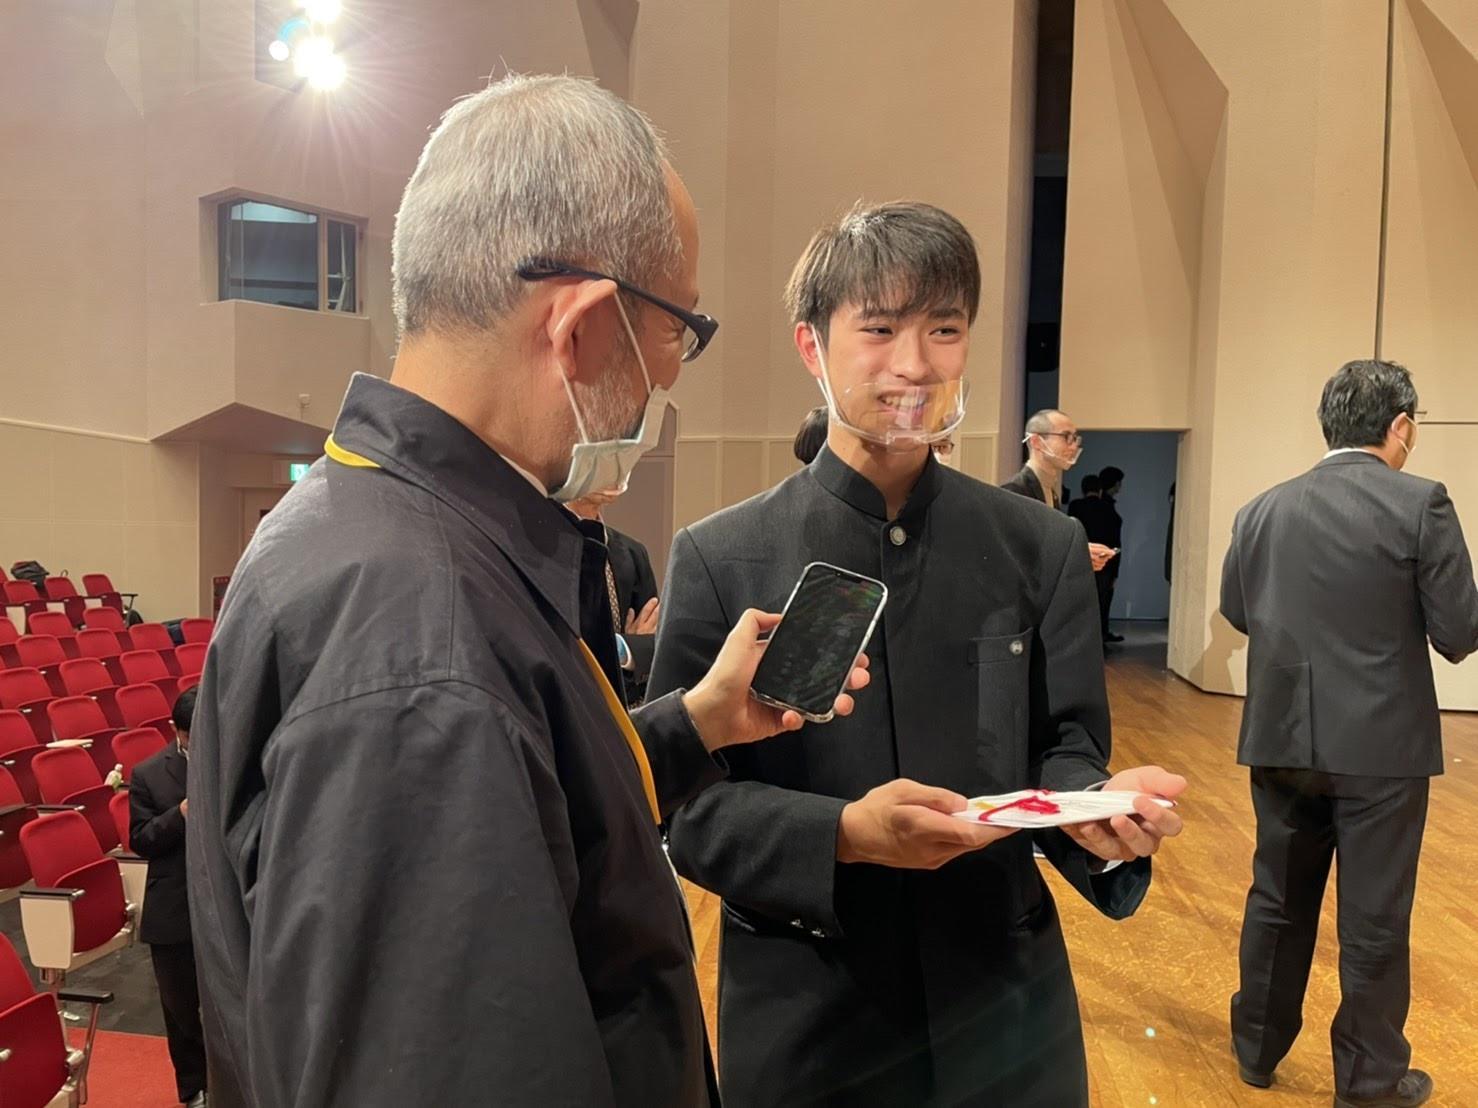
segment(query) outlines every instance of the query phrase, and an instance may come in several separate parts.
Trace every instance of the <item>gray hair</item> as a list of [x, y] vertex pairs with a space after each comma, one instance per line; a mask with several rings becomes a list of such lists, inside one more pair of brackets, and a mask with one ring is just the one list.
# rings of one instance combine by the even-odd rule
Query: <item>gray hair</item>
[[537, 259], [601, 270], [648, 289], [676, 275], [682, 253], [664, 173], [665, 145], [644, 115], [592, 81], [575, 77], [510, 75], [451, 106], [429, 139], [403, 195], [392, 242], [393, 307], [402, 336], [431, 329], [487, 329], [505, 318], [529, 287], [515, 273], [521, 264]]

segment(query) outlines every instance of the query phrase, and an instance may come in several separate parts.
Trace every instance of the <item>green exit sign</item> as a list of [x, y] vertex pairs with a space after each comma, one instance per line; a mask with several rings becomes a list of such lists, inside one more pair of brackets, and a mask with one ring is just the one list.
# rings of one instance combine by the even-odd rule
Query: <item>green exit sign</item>
[[296, 483], [307, 475], [310, 468], [311, 463], [289, 463], [289, 479], [290, 483]]

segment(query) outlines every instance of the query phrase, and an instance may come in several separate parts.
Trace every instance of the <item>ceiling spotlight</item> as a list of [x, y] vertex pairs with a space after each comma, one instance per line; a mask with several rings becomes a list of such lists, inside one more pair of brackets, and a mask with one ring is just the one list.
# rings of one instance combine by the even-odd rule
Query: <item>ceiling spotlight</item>
[[319, 24], [329, 24], [336, 20], [341, 13], [342, 9], [341, 0], [302, 0], [302, 6], [310, 20]]
[[298, 77], [310, 79], [315, 71], [323, 64], [325, 59], [334, 56], [334, 45], [331, 39], [323, 35], [311, 35], [301, 40], [293, 52], [294, 69]]
[[308, 75], [308, 82], [313, 88], [326, 91], [334, 89], [343, 83], [346, 75], [346, 65], [339, 55], [330, 53], [319, 61]]
[[271, 58], [279, 62], [285, 62], [289, 59], [291, 51], [287, 43], [281, 39], [276, 39], [268, 46], [268, 52]]

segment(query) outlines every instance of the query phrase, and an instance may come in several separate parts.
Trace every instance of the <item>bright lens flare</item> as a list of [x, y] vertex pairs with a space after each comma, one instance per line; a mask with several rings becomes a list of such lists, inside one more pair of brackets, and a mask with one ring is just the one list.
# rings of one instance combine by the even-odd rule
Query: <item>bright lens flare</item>
[[346, 69], [343, 59], [336, 54], [331, 53], [322, 59], [308, 75], [308, 81], [313, 88], [326, 91], [339, 87], [345, 79]]
[[316, 23], [327, 25], [336, 20], [341, 13], [342, 9], [341, 0], [305, 0], [301, 5], [310, 20]]
[[298, 45], [293, 56], [295, 73], [301, 78], [311, 79], [315, 71], [324, 63], [325, 59], [333, 56], [333, 41], [324, 35], [312, 35], [302, 40]]
[[268, 52], [271, 58], [279, 62], [284, 62], [288, 60], [291, 52], [288, 44], [280, 39], [276, 39], [268, 46]]

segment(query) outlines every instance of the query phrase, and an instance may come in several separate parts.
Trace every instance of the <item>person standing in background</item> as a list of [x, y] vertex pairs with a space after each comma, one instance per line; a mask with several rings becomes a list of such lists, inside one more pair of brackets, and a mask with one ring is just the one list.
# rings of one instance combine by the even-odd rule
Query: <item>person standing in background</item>
[[1243, 1082], [1265, 1088], [1301, 1029], [1303, 1002], [1329, 869], [1336, 856], [1341, 1003], [1331, 1028], [1337, 1108], [1413, 1108], [1431, 1096], [1432, 1078], [1410, 1066], [1411, 1048], [1403, 1033], [1410, 1002], [1409, 930], [1431, 777], [1443, 771], [1441, 724], [1428, 644], [1452, 664], [1478, 650], [1478, 590], [1461, 525], [1444, 485], [1401, 472], [1418, 440], [1418, 398], [1406, 368], [1383, 360], [1347, 363], [1325, 386], [1318, 413], [1329, 452], [1311, 470], [1257, 497], [1237, 514], [1222, 574], [1220, 612], [1249, 639], [1247, 687], [1237, 761], [1249, 767], [1257, 840], [1240, 946], [1240, 988], [1230, 1001], [1233, 1047]]
[[822, 405], [811, 409], [801, 423], [794, 441], [793, 450], [796, 458], [804, 465], [810, 465], [826, 441], [828, 424], [828, 414], [826, 406]]
[[[1122, 547], [1122, 519], [1116, 507], [1116, 497], [1122, 487], [1124, 472], [1116, 466], [1107, 466], [1098, 475], [1100, 508], [1092, 514], [1093, 526], [1088, 532], [1090, 540], [1118, 552]], [[1098, 593], [1102, 637], [1105, 644], [1123, 643], [1124, 638], [1110, 630], [1110, 618], [1114, 592], [1122, 561], [1122, 554], [1110, 560], [1096, 578]]]

